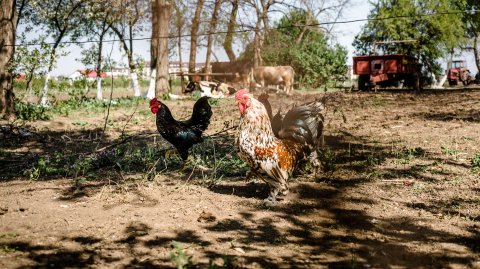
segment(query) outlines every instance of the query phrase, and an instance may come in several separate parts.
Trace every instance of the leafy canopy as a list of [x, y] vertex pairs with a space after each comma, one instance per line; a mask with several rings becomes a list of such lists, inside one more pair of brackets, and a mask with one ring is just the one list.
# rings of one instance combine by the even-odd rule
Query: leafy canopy
[[461, 45], [464, 41], [464, 26], [461, 13], [455, 13], [456, 9], [453, 0], [426, 0], [422, 1], [410, 0], [380, 0], [371, 4], [374, 6], [368, 17], [370, 20], [363, 28], [360, 34], [356, 36], [353, 44], [356, 50], [357, 55], [371, 54], [373, 47], [375, 41], [389, 41], [414, 40], [417, 42], [411, 43], [397, 43], [379, 44], [376, 49], [386, 54], [393, 53], [407, 54], [418, 57], [428, 71], [432, 71], [437, 73], [441, 70], [437, 59], [443, 58]]
[[[261, 52], [261, 55], [265, 65], [279, 66], [280, 65], [291, 65], [295, 71], [295, 80], [300, 82], [300, 87], [312, 87], [314, 88], [333, 83], [336, 80], [344, 78], [347, 72], [346, 60], [347, 58], [347, 51], [345, 47], [338, 45], [331, 46], [328, 42], [328, 39], [320, 28], [317, 20], [311, 17], [309, 26], [306, 26], [308, 13], [303, 10], [293, 10], [288, 14], [281, 18], [271, 30], [266, 34]], [[253, 52], [252, 43], [247, 48], [242, 58], [252, 58]]]

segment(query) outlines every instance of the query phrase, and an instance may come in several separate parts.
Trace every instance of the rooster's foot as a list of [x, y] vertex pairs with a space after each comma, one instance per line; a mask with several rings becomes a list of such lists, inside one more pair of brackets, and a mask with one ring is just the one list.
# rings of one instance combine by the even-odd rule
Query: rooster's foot
[[279, 193], [279, 195], [286, 196], [289, 192], [289, 190], [287, 186], [286, 188], [282, 189]]
[[175, 149], [169, 149], [165, 151], [165, 153], [164, 158], [166, 159], [170, 159], [172, 155], [179, 155], [177, 150]]
[[268, 198], [264, 199], [264, 205], [268, 207], [273, 207], [277, 205], [278, 203], [278, 202], [275, 197], [269, 196]]
[[258, 174], [257, 172], [253, 170], [249, 170], [249, 172], [248, 170], [246, 174], [245, 181], [246, 183], [250, 182], [252, 179], [253, 178], [257, 176]]

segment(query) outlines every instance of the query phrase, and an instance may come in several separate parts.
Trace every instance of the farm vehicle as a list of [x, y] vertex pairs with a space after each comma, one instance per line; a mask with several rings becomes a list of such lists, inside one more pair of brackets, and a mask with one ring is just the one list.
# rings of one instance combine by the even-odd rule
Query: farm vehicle
[[467, 68], [466, 63], [464, 60], [456, 60], [452, 61], [452, 66], [447, 71], [447, 78], [450, 86], [454, 86], [459, 84], [468, 85], [474, 82], [474, 78], [471, 75], [470, 70]]
[[353, 59], [353, 73], [358, 76], [358, 89], [364, 91], [373, 89], [390, 87], [397, 88], [407, 87], [416, 90], [421, 90], [421, 66], [419, 63], [417, 58], [402, 54], [389, 54], [387, 55], [376, 55], [354, 56]]

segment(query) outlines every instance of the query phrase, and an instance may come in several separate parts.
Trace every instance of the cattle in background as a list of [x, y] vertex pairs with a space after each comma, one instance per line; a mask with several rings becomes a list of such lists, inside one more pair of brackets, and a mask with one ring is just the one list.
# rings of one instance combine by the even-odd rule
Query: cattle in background
[[184, 93], [188, 93], [197, 90], [201, 92], [200, 95], [201, 97], [206, 96], [214, 98], [223, 98], [231, 95], [236, 92], [236, 89], [228, 84], [220, 82], [202, 81], [198, 81], [196, 82], [190, 81], [186, 87], [181, 91]]
[[259, 84], [263, 87], [270, 85], [282, 85], [286, 93], [290, 95], [293, 91], [294, 75], [294, 69], [290, 66], [261, 66], [259, 67], [253, 68], [252, 72], [252, 76], [254, 81]]
[[249, 76], [252, 66], [252, 62], [249, 60], [241, 60], [233, 62], [213, 62], [211, 65], [211, 73], [226, 73], [226, 75], [215, 75], [211, 77], [213, 80], [223, 82], [236, 83], [240, 83], [244, 87], [248, 87]]

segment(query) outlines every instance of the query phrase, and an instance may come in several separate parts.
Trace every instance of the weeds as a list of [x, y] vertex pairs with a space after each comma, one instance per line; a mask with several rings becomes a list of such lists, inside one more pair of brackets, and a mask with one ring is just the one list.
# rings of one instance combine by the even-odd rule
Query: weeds
[[51, 114], [49, 109], [44, 107], [29, 103], [21, 102], [22, 101], [18, 101], [16, 102], [15, 103], [15, 109], [16, 117], [21, 120], [27, 121], [44, 120], [50, 120], [51, 118]]
[[459, 151], [458, 150], [454, 150], [447, 147], [443, 147], [442, 145], [441, 150], [444, 155], [453, 156], [454, 156], [458, 155]]
[[480, 153], [477, 153], [477, 154], [470, 158], [470, 162], [472, 166], [471, 172], [475, 174], [476, 174], [480, 173]]
[[331, 149], [327, 148], [319, 153], [319, 158], [323, 168], [324, 172], [328, 173], [329, 172], [333, 172], [337, 169], [336, 164], [336, 154]]
[[480, 153], [477, 153], [477, 154], [473, 156], [470, 160], [470, 162], [473, 168], [477, 170], [480, 170]]
[[423, 157], [426, 153], [427, 152], [423, 149], [419, 147], [415, 148], [405, 148], [398, 152], [394, 152], [395, 157], [399, 159], [401, 164], [408, 164], [412, 159]]
[[186, 253], [183, 249], [182, 245], [178, 242], [173, 240], [172, 245], [174, 249], [170, 252], [169, 260], [175, 264], [177, 269], [184, 269], [189, 268], [192, 264], [191, 262], [192, 256], [186, 254]]
[[163, 158], [163, 154], [164, 150], [154, 147], [133, 147], [129, 144], [125, 144], [112, 149], [104, 150], [98, 153], [86, 154], [65, 154], [58, 152], [51, 155], [48, 154], [37, 158], [30, 167], [24, 171], [24, 175], [29, 177], [32, 180], [37, 180], [44, 177], [56, 177], [61, 176], [84, 177], [93, 179], [99, 176], [92, 172], [101, 168], [108, 167], [126, 172], [145, 172], [153, 164], [158, 163], [158, 159]]

